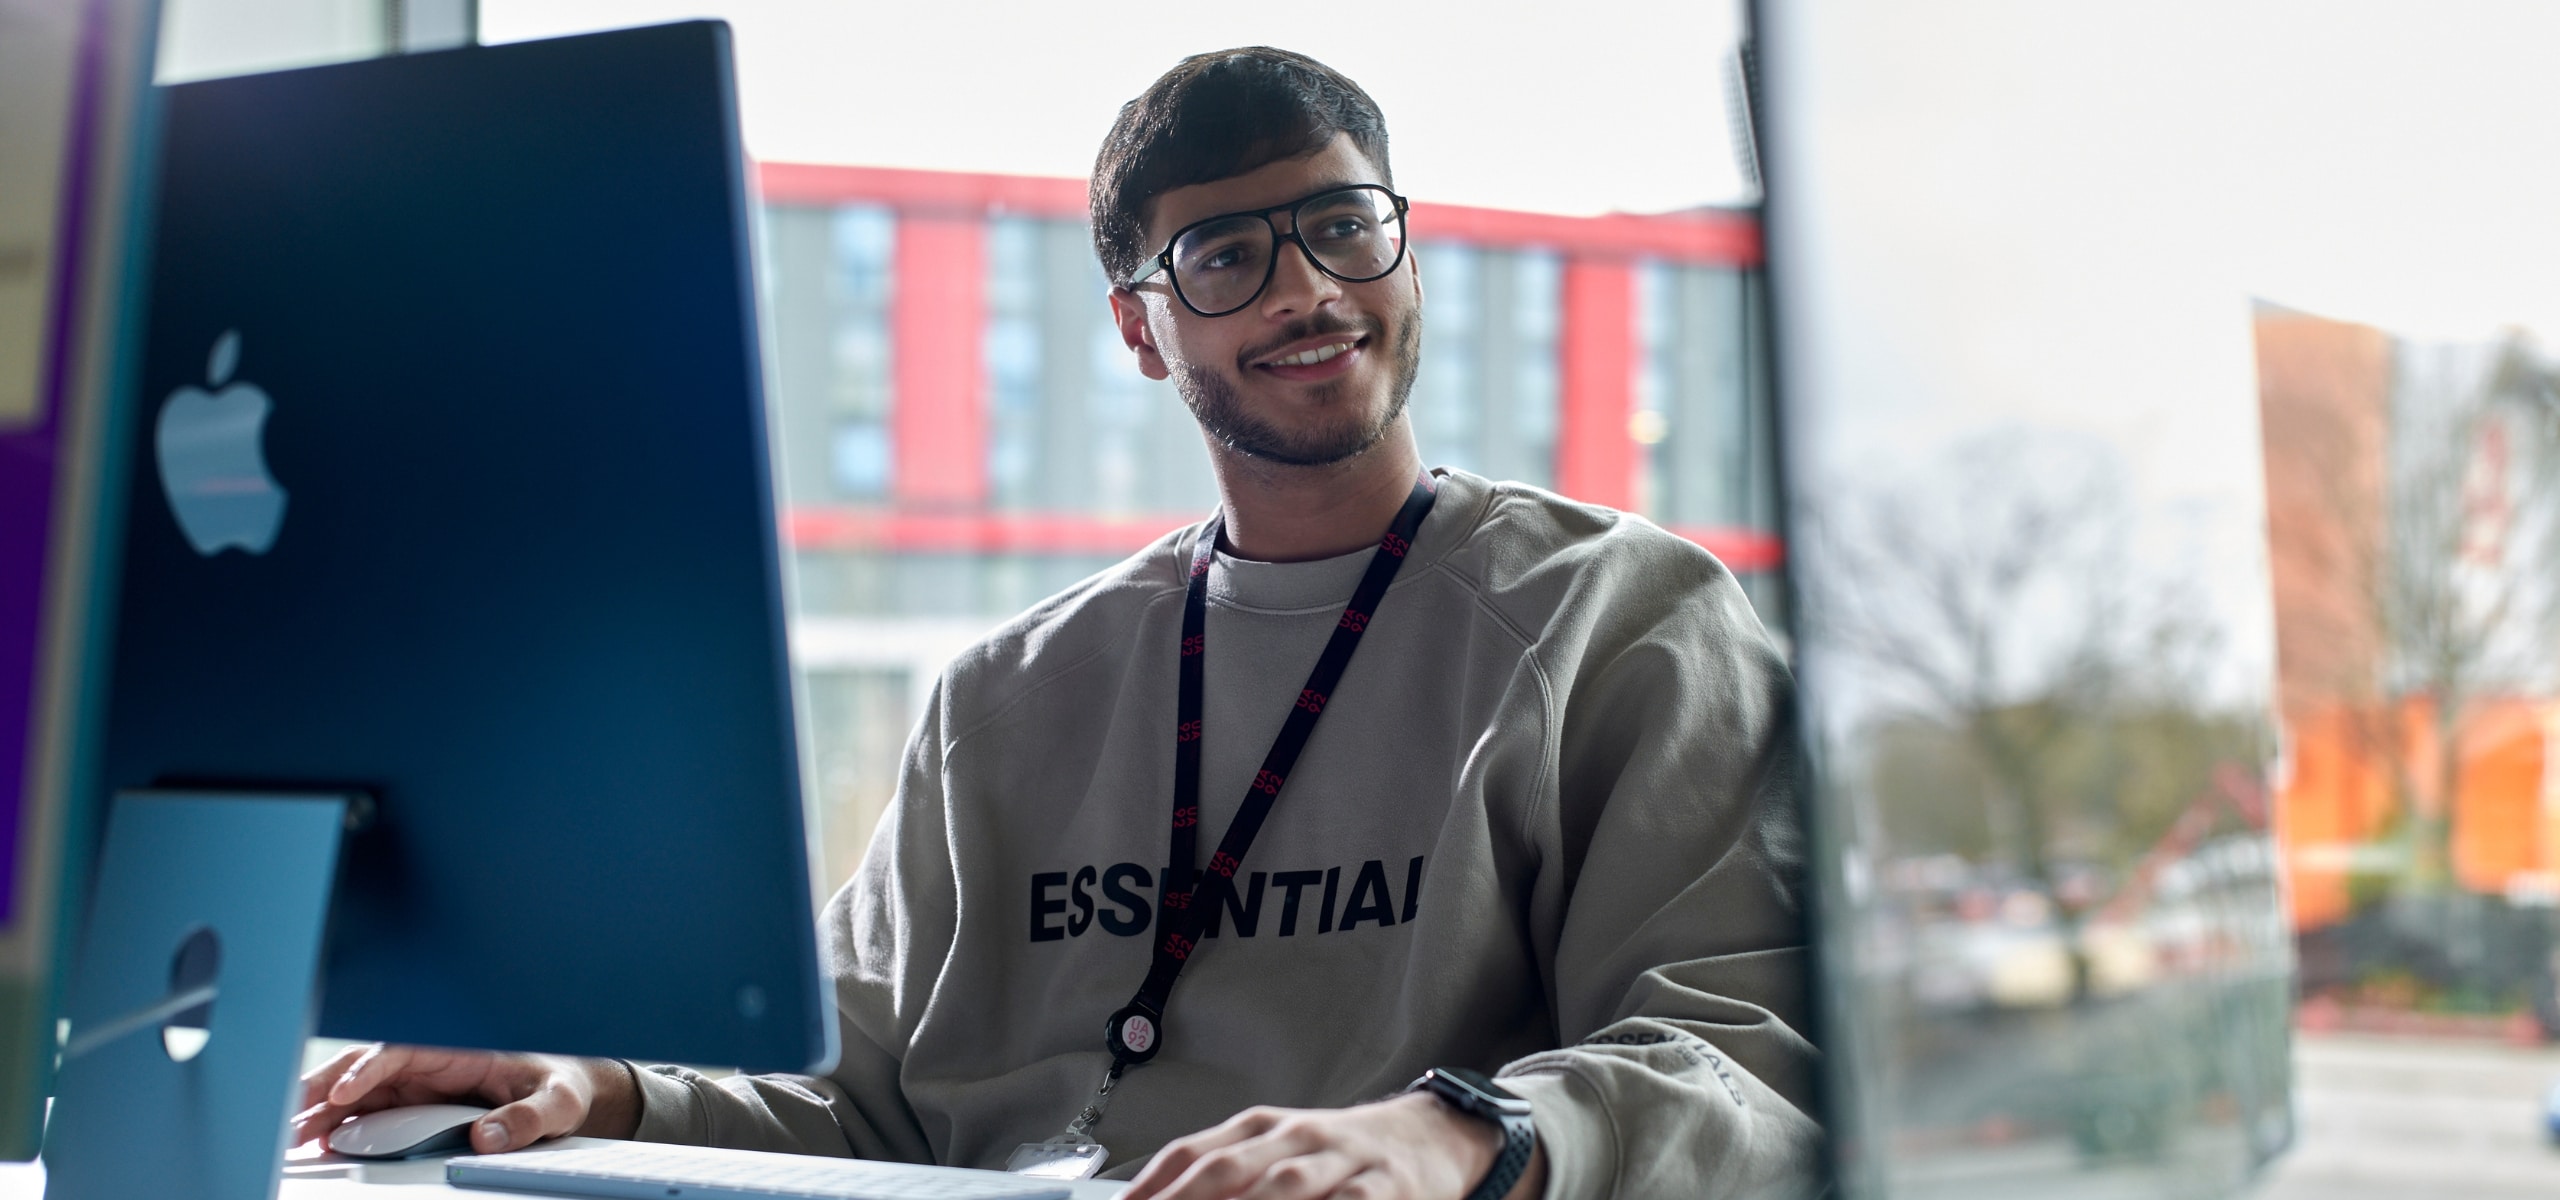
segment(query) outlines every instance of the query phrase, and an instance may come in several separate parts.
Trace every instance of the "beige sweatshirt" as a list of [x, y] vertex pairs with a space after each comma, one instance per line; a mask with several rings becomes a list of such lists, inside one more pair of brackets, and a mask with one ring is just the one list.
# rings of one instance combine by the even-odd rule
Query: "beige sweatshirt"
[[[1122, 1080], [1094, 1133], [1124, 1179], [1161, 1145], [1253, 1105], [1346, 1106], [1392, 1094], [1435, 1064], [1483, 1068], [1532, 1101], [1555, 1199], [1810, 1195], [1820, 1158], [1799, 893], [1798, 767], [1788, 673], [1733, 579], [1707, 552], [1637, 517], [1447, 471], [1437, 503], [1168, 1005], [1162, 1052]], [[641, 1138], [986, 1167], [1064, 1127], [1104, 1075], [1103, 1025], [1146, 975], [1168, 842], [1180, 628], [1192, 530], [1180, 531], [1008, 623], [953, 663], [906, 751], [901, 787], [859, 870], [820, 918], [845, 1047], [832, 1075], [709, 1079], [671, 1067], [644, 1073]], [[1201, 847], [1217, 844], [1371, 555], [1275, 565], [1219, 557], [1209, 579]]]

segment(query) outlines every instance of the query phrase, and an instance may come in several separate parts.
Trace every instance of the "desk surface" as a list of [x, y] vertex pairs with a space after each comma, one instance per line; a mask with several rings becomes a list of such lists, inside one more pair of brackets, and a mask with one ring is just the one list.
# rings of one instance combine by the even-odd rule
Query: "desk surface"
[[[430, 1197], [471, 1197], [480, 1200], [520, 1193], [454, 1188], [444, 1182], [442, 1157], [402, 1162], [366, 1162], [329, 1158], [288, 1161], [278, 1200], [426, 1200]], [[41, 1200], [44, 1190], [44, 1172], [41, 1164], [0, 1164], [0, 1200]], [[1122, 1182], [1086, 1181], [1073, 1184], [1073, 1200], [1111, 1200], [1128, 1187]], [[564, 1147], [611, 1144], [598, 1139], [570, 1138], [554, 1144]]]

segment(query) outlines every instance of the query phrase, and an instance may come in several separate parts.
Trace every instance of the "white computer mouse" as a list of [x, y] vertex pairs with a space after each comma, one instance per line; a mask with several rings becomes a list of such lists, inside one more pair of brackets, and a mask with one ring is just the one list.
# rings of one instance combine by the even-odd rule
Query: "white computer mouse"
[[477, 1105], [432, 1104], [390, 1108], [358, 1115], [337, 1126], [325, 1139], [329, 1150], [354, 1157], [377, 1158], [405, 1158], [468, 1148], [471, 1123], [491, 1110]]

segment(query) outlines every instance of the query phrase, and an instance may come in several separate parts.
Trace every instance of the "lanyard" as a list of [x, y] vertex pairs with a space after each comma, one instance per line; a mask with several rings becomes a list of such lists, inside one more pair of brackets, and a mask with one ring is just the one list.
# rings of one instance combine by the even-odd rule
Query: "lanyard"
[[1150, 1061], [1161, 1047], [1163, 1018], [1169, 992], [1195, 946], [1217, 893], [1207, 885], [1210, 874], [1218, 877], [1214, 887], [1228, 886], [1263, 824], [1436, 498], [1434, 483], [1427, 474], [1419, 478], [1376, 552], [1206, 869], [1194, 871], [1197, 862], [1207, 579], [1223, 524], [1223, 515], [1213, 516], [1198, 535], [1188, 581], [1182, 633], [1174, 799], [1171, 820], [1171, 870], [1188, 873], [1189, 879], [1163, 881], [1159, 928], [1149, 972], [1129, 1004], [1109, 1017], [1105, 1043], [1114, 1060], [1102, 1094], [1128, 1066]]

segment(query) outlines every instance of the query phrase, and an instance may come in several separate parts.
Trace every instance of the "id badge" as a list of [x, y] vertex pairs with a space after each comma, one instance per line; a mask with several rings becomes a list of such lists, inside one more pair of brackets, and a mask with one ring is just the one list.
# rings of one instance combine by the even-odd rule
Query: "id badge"
[[1009, 1172], [1037, 1178], [1065, 1180], [1079, 1180], [1093, 1178], [1104, 1168], [1107, 1149], [1097, 1142], [1087, 1140], [1080, 1142], [1056, 1141], [1020, 1144], [1010, 1156], [1005, 1168]]

